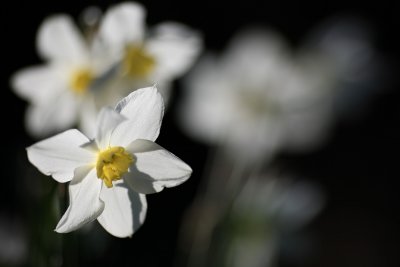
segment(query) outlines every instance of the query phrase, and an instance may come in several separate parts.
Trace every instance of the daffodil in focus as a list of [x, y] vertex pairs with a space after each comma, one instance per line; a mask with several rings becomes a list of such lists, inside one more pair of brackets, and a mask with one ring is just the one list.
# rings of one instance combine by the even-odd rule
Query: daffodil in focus
[[80, 127], [87, 116], [94, 117], [97, 112], [95, 105], [95, 81], [109, 69], [110, 65], [101, 55], [100, 51], [96, 52], [90, 45], [75, 25], [70, 17], [66, 15], [54, 15], [44, 20], [38, 31], [37, 38], [37, 51], [45, 61], [44, 65], [30, 67], [18, 71], [11, 79], [12, 86], [16, 94], [30, 102], [26, 115], [26, 125], [29, 132], [36, 136], [42, 136], [61, 131], [78, 123]]
[[149, 87], [137, 90], [119, 102], [114, 109], [110, 108], [103, 108], [98, 115], [95, 139], [91, 140], [76, 129], [68, 130], [53, 137], [46, 139], [27, 148], [28, 157], [31, 163], [46, 175], [50, 175], [57, 181], [61, 183], [70, 182], [69, 187], [70, 202], [69, 207], [59, 222], [55, 230], [60, 233], [70, 232], [96, 219], [111, 234], [118, 237], [129, 237], [141, 226], [145, 218], [147, 207], [145, 195], [161, 191], [165, 187], [171, 187], [179, 185], [188, 179], [192, 171], [190, 167], [178, 158], [154, 142], [159, 135], [164, 108], [163, 100], [157, 89]]
[[274, 32], [261, 29], [251, 29], [239, 33], [232, 41], [225, 53], [220, 58], [210, 55], [204, 58], [188, 77], [184, 101], [179, 114], [184, 128], [190, 134], [203, 141], [222, 144], [236, 158], [262, 161], [270, 157], [279, 149], [283, 147], [302, 147], [311, 146], [319, 142], [324, 137], [330, 109], [329, 100], [326, 96], [323, 85], [327, 76], [324, 68], [312, 70], [300, 62], [282, 38]]
[[145, 23], [146, 11], [143, 6], [138, 3], [132, 2], [126, 2], [114, 6], [108, 9], [101, 22], [99, 28], [97, 43], [104, 51], [108, 51], [108, 55], [114, 62], [116, 67], [117, 77], [111, 85], [131, 90], [132, 86], [138, 88], [152, 84], [157, 83], [161, 92], [166, 100], [169, 95], [169, 85], [171, 81], [180, 76], [191, 66], [201, 50], [201, 39], [199, 34], [183, 24], [175, 22], [165, 22], [158, 25], [147, 31]]

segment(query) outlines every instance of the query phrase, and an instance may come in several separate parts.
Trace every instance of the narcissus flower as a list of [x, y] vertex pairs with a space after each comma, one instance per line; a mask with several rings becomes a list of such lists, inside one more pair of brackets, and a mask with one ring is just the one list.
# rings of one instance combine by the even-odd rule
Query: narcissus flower
[[113, 105], [134, 88], [144, 87], [157, 83], [165, 101], [168, 96], [168, 89], [172, 80], [180, 76], [191, 66], [201, 49], [201, 39], [199, 34], [182, 24], [174, 22], [166, 22], [155, 27], [150, 33], [145, 31], [144, 21], [145, 15], [145, 9], [139, 4], [133, 2], [119, 4], [109, 8], [99, 22], [99, 27], [92, 31], [90, 36], [84, 36], [74, 24], [71, 18], [65, 15], [55, 15], [46, 19], [40, 27], [37, 36], [37, 46], [39, 54], [46, 62], [45, 64], [20, 70], [12, 78], [12, 86], [15, 92], [30, 103], [26, 116], [27, 130], [36, 137], [46, 136], [69, 128], [75, 125], [86, 134], [92, 137], [94, 133], [94, 119], [102, 106]]
[[114, 6], [108, 9], [101, 22], [99, 28], [97, 43], [100, 47], [104, 47], [103, 51], [108, 51], [109, 57], [114, 59], [118, 67], [119, 76], [116, 82], [121, 87], [132, 88], [132, 84], [135, 84], [137, 88], [150, 83], [156, 83], [161, 85], [159, 88], [164, 97], [168, 97], [167, 90], [171, 81], [180, 76], [191, 66], [201, 50], [202, 44], [200, 35], [196, 32], [183, 24], [175, 22], [164, 22], [157, 25], [148, 31], [145, 24], [146, 11], [144, 7], [138, 3], [132, 2], [126, 2]]
[[302, 64], [293, 53], [282, 38], [277, 33], [261, 29], [253, 29], [239, 33], [234, 39], [222, 57], [218, 58], [208, 54], [193, 71], [187, 80], [187, 84], [182, 109], [179, 114], [182, 120], [182, 125], [188, 133], [206, 142], [223, 144], [235, 158], [241, 157], [254, 162], [255, 159], [269, 158], [281, 148], [296, 148], [311, 147], [323, 140], [326, 134], [326, 127], [330, 110], [330, 100], [325, 93], [324, 84], [328, 83], [325, 70], [322, 66], [316, 70], [311, 71], [306, 64]]
[[83, 121], [88, 114], [95, 118], [97, 112], [94, 103], [95, 94], [93, 88], [97, 79], [110, 68], [111, 62], [109, 63], [102, 57], [102, 53], [96, 51], [90, 46], [68, 15], [54, 15], [44, 20], [38, 31], [37, 40], [37, 47], [39, 55], [46, 61], [43, 65], [28, 67], [17, 72], [11, 79], [13, 89], [19, 96], [31, 102], [26, 114], [26, 125], [29, 132], [36, 136], [43, 136], [63, 130]]
[[46, 175], [50, 175], [57, 181], [61, 183], [70, 182], [69, 189], [70, 205], [56, 227], [56, 232], [65, 233], [75, 230], [87, 223], [97, 219], [102, 226], [111, 234], [118, 237], [125, 237], [130, 236], [138, 229], [145, 219], [147, 207], [145, 194], [159, 192], [165, 187], [171, 187], [179, 185], [189, 178], [192, 171], [190, 167], [181, 160], [154, 142], [159, 133], [164, 110], [163, 99], [155, 87], [137, 90], [119, 102], [115, 109], [109, 108], [104, 108], [100, 111], [97, 121], [96, 137], [92, 141], [76, 129], [69, 130], [35, 144], [27, 148], [29, 161]]

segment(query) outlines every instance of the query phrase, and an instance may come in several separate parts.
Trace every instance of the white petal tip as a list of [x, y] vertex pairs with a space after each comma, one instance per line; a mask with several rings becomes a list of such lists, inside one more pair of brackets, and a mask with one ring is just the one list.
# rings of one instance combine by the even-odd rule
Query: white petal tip
[[115, 235], [111, 234], [114, 236], [118, 238], [132, 238], [133, 234], [134, 233], [127, 235]]
[[56, 227], [54, 230], [54, 232], [61, 233], [59, 234], [65, 233], [69, 233], [66, 231], [64, 231]]
[[78, 228], [73, 228], [65, 227], [67, 226], [63, 223], [61, 223], [59, 222], [54, 230], [55, 232], [60, 233], [68, 233], [73, 231]]
[[111, 9], [112, 10], [124, 9], [137, 10], [141, 12], [145, 12], [144, 6], [139, 3], [133, 2], [125, 2], [113, 6]]

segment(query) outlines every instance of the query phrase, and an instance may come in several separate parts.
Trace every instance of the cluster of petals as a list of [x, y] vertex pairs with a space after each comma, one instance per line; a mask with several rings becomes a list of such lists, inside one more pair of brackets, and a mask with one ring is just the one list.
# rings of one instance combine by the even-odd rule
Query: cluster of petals
[[[118, 237], [129, 237], [143, 224], [145, 218], [147, 207], [145, 195], [161, 191], [165, 187], [172, 187], [181, 184], [190, 177], [192, 170], [187, 164], [154, 142], [159, 135], [164, 109], [162, 97], [155, 87], [150, 87], [137, 90], [133, 92], [118, 103], [115, 108], [103, 108], [98, 115], [95, 138], [90, 139], [76, 129], [71, 129], [37, 143], [27, 148], [28, 157], [31, 163], [43, 173], [52, 176], [57, 182], [64, 183], [69, 182], [69, 193], [70, 205], [57, 225], [56, 231], [62, 233], [73, 231], [96, 219], [111, 234]], [[103, 159], [102, 153], [116, 147], [129, 157], [129, 167], [125, 171], [117, 170], [121, 176], [111, 180], [111, 185], [100, 175], [98, 167]], [[113, 166], [121, 167], [117, 163]], [[106, 172], [105, 176], [110, 177]]]
[[342, 17], [330, 19], [312, 32], [296, 50], [291, 48], [285, 40], [278, 33], [266, 28], [248, 28], [236, 34], [222, 55], [217, 57], [210, 53], [204, 57], [186, 79], [186, 89], [182, 108], [179, 113], [183, 128], [194, 137], [212, 144], [221, 144], [236, 158], [255, 160], [271, 158], [278, 150], [301, 151], [311, 150], [317, 147], [328, 137], [333, 119], [347, 116], [351, 111], [363, 107], [374, 90], [377, 86], [381, 64], [369, 38], [367, 27], [356, 20]]
[[[37, 49], [39, 54], [45, 62], [44, 64], [23, 69], [14, 74], [11, 81], [14, 92], [30, 103], [26, 113], [26, 128], [32, 135], [40, 137], [64, 130], [76, 125], [89, 136], [94, 134], [94, 121], [100, 108], [106, 105], [113, 105], [134, 88], [144, 87], [157, 83], [162, 91], [163, 96], [167, 98], [169, 85], [171, 81], [184, 73], [194, 61], [201, 48], [201, 43], [199, 34], [182, 24], [174, 22], [161, 23], [146, 33], [145, 22], [145, 10], [140, 4], [133, 2], [127, 2], [118, 4], [109, 8], [100, 20], [98, 29], [91, 38], [83, 35], [68, 15], [54, 15], [44, 20], [38, 31], [37, 38]], [[152, 65], [139, 74], [130, 78], [123, 74], [122, 62], [129, 60], [139, 71], [146, 63], [138, 56], [128, 58], [122, 53], [132, 46], [145, 51], [151, 60]]]
[[295, 149], [312, 145], [324, 137], [325, 128], [330, 109], [330, 100], [327, 96], [326, 84], [330, 82], [328, 73], [324, 67], [316, 68], [311, 64], [307, 64], [294, 55], [285, 42], [276, 32], [261, 29], [249, 29], [238, 34], [233, 40], [223, 56], [217, 58], [211, 54], [203, 58], [186, 80], [187, 89], [184, 101], [180, 113], [183, 127], [187, 132], [204, 141], [214, 143], [224, 143], [234, 156], [246, 159], [255, 159], [269, 156], [280, 148], [285, 146]]

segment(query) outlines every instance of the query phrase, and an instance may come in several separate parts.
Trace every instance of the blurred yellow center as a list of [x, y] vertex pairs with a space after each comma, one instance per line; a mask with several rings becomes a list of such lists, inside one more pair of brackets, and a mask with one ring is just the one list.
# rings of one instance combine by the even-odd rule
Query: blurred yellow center
[[97, 176], [104, 181], [104, 184], [109, 188], [113, 186], [112, 182], [121, 179], [123, 175], [127, 172], [129, 167], [134, 159], [132, 155], [125, 151], [124, 147], [115, 146], [117, 147], [110, 147], [107, 149], [102, 151], [98, 154], [96, 166]]
[[73, 72], [70, 78], [70, 85], [73, 91], [79, 94], [81, 94], [85, 92], [89, 86], [93, 79], [93, 74], [91, 70], [86, 68], [80, 68], [82, 69], [78, 69]]
[[145, 51], [143, 47], [132, 45], [128, 45], [125, 50], [125, 54], [123, 60], [123, 73], [136, 78], [144, 78], [154, 69], [155, 65], [155, 59]]

